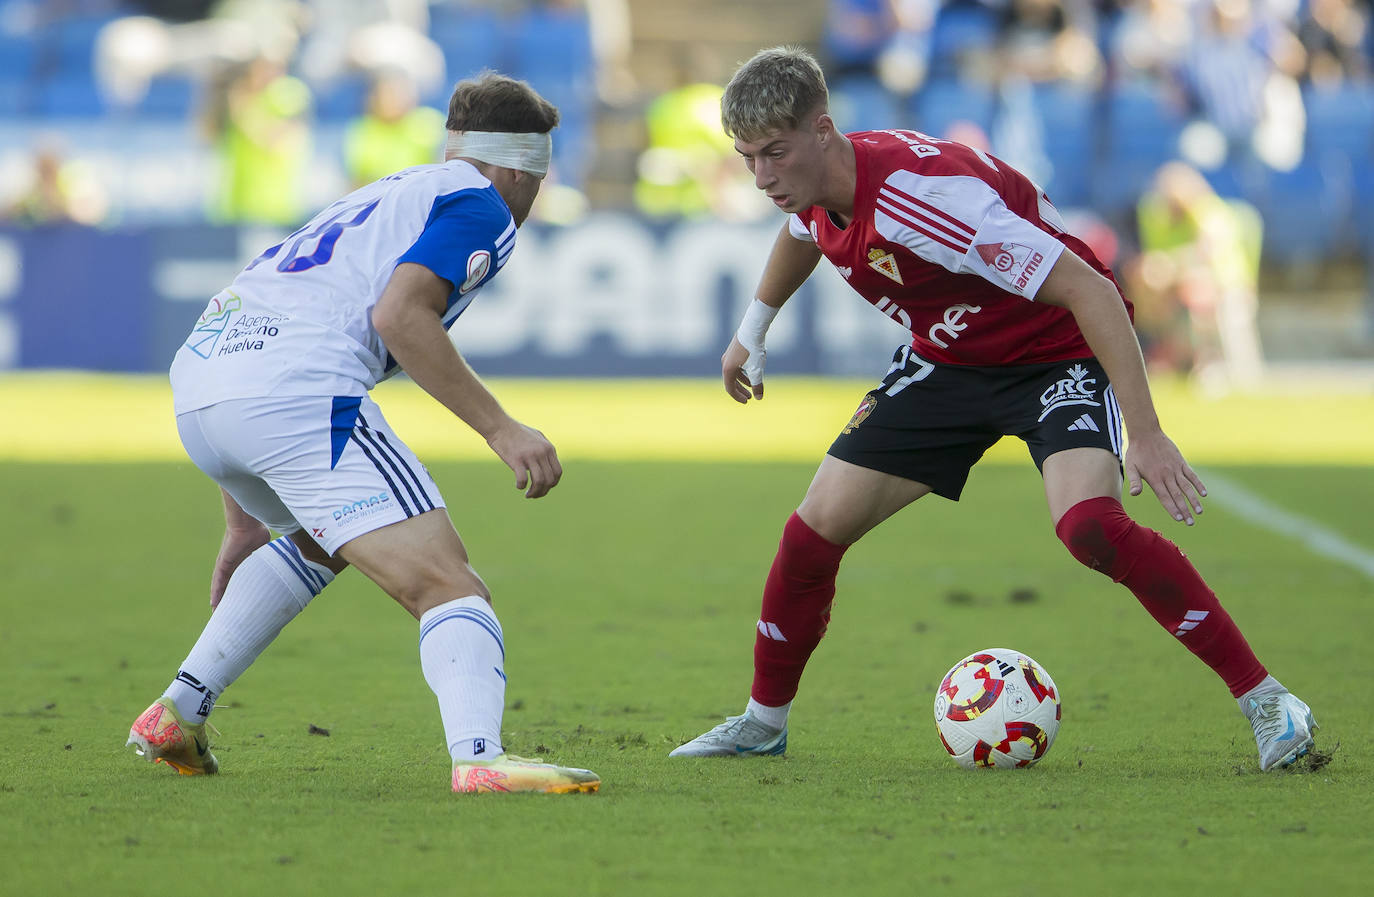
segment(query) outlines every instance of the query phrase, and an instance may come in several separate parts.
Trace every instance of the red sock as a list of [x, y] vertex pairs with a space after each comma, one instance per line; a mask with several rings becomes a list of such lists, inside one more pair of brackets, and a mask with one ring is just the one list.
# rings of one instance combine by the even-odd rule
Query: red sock
[[1101, 497], [1078, 502], [1063, 516], [1055, 531], [1078, 561], [1125, 585], [1159, 624], [1176, 637], [1224, 680], [1234, 696], [1239, 696], [1262, 681], [1268, 673], [1253, 654], [1240, 630], [1181, 550], [1158, 533], [1133, 521], [1115, 498]]
[[785, 525], [779, 548], [765, 585], [754, 653], [755, 671], [751, 694], [754, 700], [766, 706], [774, 707], [786, 704], [795, 696], [804, 667], [828, 627], [839, 563], [848, 546], [836, 545], [824, 540], [794, 512]]

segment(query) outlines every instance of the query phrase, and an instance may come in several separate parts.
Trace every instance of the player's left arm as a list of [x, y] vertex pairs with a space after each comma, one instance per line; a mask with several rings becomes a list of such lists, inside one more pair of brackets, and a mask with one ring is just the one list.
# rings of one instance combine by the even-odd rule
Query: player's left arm
[[399, 263], [373, 311], [372, 323], [387, 349], [414, 382], [487, 440], [490, 447], [516, 474], [516, 485], [530, 498], [542, 497], [558, 483], [563, 471], [554, 447], [543, 434], [510, 416], [459, 353], [441, 322], [453, 284], [419, 263]]
[[269, 541], [271, 536], [266, 526], [243, 510], [228, 492], [221, 488], [225, 519], [225, 531], [212, 574], [210, 605], [213, 611], [221, 600], [233, 573], [246, 558]]
[[1106, 372], [1113, 386], [1130, 438], [1123, 464], [1132, 496], [1142, 492], [1142, 479], [1151, 486], [1165, 510], [1176, 520], [1193, 525], [1193, 514], [1203, 512], [1200, 497], [1207, 495], [1205, 486], [1161, 427], [1150, 392], [1141, 350], [1126, 308], [1113, 284], [1071, 251], [1062, 252], [1034, 297], [1037, 302], [1069, 309], [1088, 344]]

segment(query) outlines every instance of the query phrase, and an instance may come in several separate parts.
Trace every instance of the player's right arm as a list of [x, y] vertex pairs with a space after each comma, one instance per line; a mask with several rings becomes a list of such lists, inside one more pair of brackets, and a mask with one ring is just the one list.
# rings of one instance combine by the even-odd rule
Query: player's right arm
[[722, 356], [722, 375], [727, 394], [741, 404], [747, 403], [750, 397], [762, 399], [764, 390], [762, 377], [765, 360], [764, 340], [767, 329], [776, 313], [813, 272], [822, 254], [814, 243], [798, 239], [790, 234], [789, 224], [785, 224], [775, 242], [766, 264], [753, 300], [739, 328]]
[[392, 357], [418, 385], [487, 440], [490, 447], [516, 474], [516, 484], [531, 499], [545, 495], [561, 479], [562, 469], [553, 445], [538, 430], [525, 426], [507, 414], [457, 351], [441, 321], [454, 285], [421, 264], [407, 262], [397, 265], [373, 311], [372, 324]]

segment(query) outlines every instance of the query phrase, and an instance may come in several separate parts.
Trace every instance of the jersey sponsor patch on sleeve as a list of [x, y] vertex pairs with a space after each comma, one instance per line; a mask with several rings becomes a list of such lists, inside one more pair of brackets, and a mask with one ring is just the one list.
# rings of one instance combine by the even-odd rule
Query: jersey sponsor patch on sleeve
[[980, 226], [967, 260], [973, 270], [994, 284], [1016, 294], [1033, 299], [1044, 280], [1064, 249], [1064, 244], [1048, 233], [1012, 212], [1002, 204], [991, 210]]
[[491, 253], [485, 250], [477, 250], [472, 252], [467, 261], [467, 277], [459, 287], [460, 294], [468, 292], [482, 282], [490, 269], [491, 261]]

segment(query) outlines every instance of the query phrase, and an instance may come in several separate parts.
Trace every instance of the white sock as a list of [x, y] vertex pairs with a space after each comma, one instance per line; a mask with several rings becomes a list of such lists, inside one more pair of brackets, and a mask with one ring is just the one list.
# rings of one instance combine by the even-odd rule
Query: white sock
[[489, 604], [479, 596], [469, 596], [431, 608], [420, 619], [420, 658], [425, 679], [437, 697], [450, 754], [455, 763], [493, 757], [502, 752], [501, 729], [506, 681], [504, 670], [504, 644], [502, 630]]
[[790, 700], [787, 704], [777, 707], [770, 707], [760, 704], [751, 697], [748, 702], [746, 712], [764, 724], [776, 729], [781, 729], [786, 726], [791, 704]]
[[1237, 698], [1238, 704], [1243, 713], [1249, 714], [1248, 700], [1251, 696], [1256, 697], [1288, 691], [1272, 675], [1268, 675], [1260, 683]]
[[222, 598], [164, 696], [174, 700], [179, 714], [190, 723], [202, 723], [225, 688], [237, 679], [282, 630], [334, 577], [332, 570], [306, 559], [290, 539], [282, 536], [253, 552], [234, 572]]

